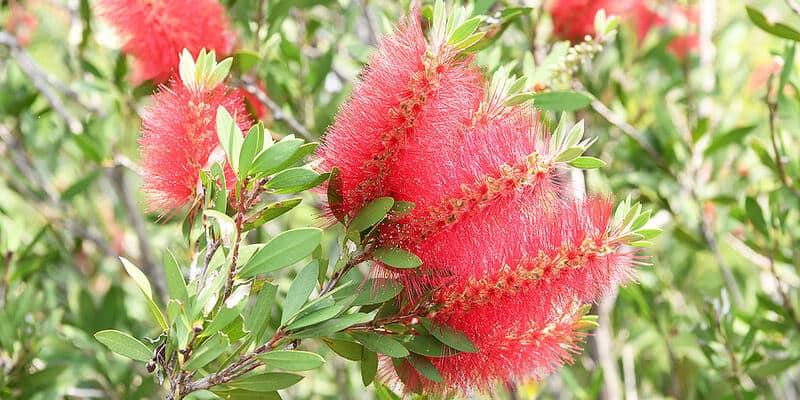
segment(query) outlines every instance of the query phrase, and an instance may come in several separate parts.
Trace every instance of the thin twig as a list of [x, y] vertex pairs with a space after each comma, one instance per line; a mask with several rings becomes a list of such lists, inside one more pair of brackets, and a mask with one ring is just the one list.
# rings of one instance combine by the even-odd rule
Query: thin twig
[[800, 3], [799, 3], [795, 0], [785, 0], [785, 1], [787, 5], [793, 12], [799, 16], [800, 16]]
[[249, 93], [253, 95], [265, 106], [269, 109], [272, 115], [273, 119], [284, 123], [298, 135], [308, 141], [312, 141], [316, 139], [307, 128], [293, 117], [282, 110], [280, 106], [271, 99], [257, 84], [252, 77], [244, 77], [243, 78], [234, 80], [233, 84], [243, 88]]

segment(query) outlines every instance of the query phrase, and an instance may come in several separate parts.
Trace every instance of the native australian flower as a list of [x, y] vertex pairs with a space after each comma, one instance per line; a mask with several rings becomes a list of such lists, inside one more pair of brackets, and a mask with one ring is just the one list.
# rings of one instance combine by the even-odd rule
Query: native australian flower
[[144, 189], [151, 210], [167, 213], [190, 202], [198, 184], [200, 169], [208, 168], [211, 163], [224, 160], [224, 153], [220, 148], [215, 124], [218, 107], [222, 106], [232, 115], [237, 116], [237, 125], [246, 133], [250, 125], [242, 98], [223, 83], [232, 62], [228, 58], [220, 63], [205, 61], [214, 58], [214, 54], [201, 50], [196, 66], [189, 53], [185, 51], [180, 62], [180, 79], [175, 79], [153, 96], [152, 103], [145, 111], [140, 142], [144, 175]]
[[203, 48], [213, 50], [218, 54], [225, 55], [230, 54], [236, 37], [230, 31], [224, 9], [217, 0], [100, 0], [101, 15], [117, 30], [124, 41], [123, 51], [134, 58], [133, 82], [140, 83], [146, 80], [153, 80], [157, 83], [166, 82], [176, 71], [179, 59], [179, 54], [184, 48], [195, 56]]
[[501, 68], [489, 79], [484, 79], [454, 34], [465, 23], [456, 10], [449, 22], [441, 9], [435, 10], [430, 39], [424, 37], [414, 16], [406, 19], [396, 33], [384, 39], [350, 100], [342, 109], [319, 152], [324, 168], [339, 168], [341, 179], [337, 203], [329, 205], [333, 214], [346, 220], [369, 201], [386, 195], [416, 205], [409, 213], [392, 215], [379, 227], [375, 247], [404, 249], [417, 255], [423, 262], [418, 269], [402, 270], [377, 263], [376, 272], [398, 279], [405, 284], [404, 301], [411, 310], [424, 301], [433, 304], [424, 317], [464, 333], [474, 344], [478, 352], [427, 359], [441, 372], [442, 382], [427, 380], [405, 361], [395, 364], [391, 376], [401, 378], [407, 390], [441, 394], [470, 389], [487, 389], [492, 382], [525, 377], [541, 377], [568, 361], [584, 335], [586, 306], [631, 278], [638, 257], [624, 246], [636, 240], [648, 215], [626, 203], [612, 220], [612, 203], [602, 198], [574, 200], [563, 172], [593, 141], [584, 137], [582, 122], [568, 129], [563, 120], [551, 134], [540, 123], [540, 116], [523, 101], [526, 95], [518, 92], [526, 83]]

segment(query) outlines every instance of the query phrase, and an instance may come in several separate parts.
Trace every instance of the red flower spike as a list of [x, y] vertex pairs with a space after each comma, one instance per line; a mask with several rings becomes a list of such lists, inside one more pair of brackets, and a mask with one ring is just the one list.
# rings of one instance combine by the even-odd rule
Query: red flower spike
[[177, 69], [180, 51], [185, 48], [196, 57], [201, 48], [213, 50], [222, 55], [228, 54], [232, 51], [236, 36], [230, 31], [224, 8], [215, 0], [100, 0], [101, 13], [118, 32], [124, 41], [123, 51], [135, 59], [132, 81], [137, 84], [149, 79], [161, 84], [167, 81]]
[[323, 162], [320, 168], [327, 171], [336, 166], [341, 170], [342, 192], [347, 194], [337, 212], [351, 216], [368, 201], [386, 194], [385, 181], [403, 151], [411, 146], [419, 126], [425, 126], [424, 120], [435, 120], [443, 129], [450, 122], [468, 118], [473, 103], [479, 99], [480, 73], [473, 67], [469, 67], [464, 60], [456, 61], [446, 46], [437, 54], [430, 53], [417, 17], [408, 17], [394, 34], [384, 38], [347, 103], [343, 106], [318, 153]]
[[[237, 115], [237, 124], [244, 133], [251, 126], [242, 98], [223, 85], [218, 85], [211, 89], [191, 90], [179, 80], [173, 80], [169, 86], [162, 86], [159, 92], [153, 96], [153, 103], [145, 112], [140, 143], [144, 173], [144, 190], [147, 196], [149, 209], [165, 214], [188, 203], [196, 190], [200, 170], [207, 167], [212, 156], [219, 147], [215, 123], [217, 108], [222, 105], [232, 115]], [[234, 178], [231, 169], [226, 167], [226, 181], [233, 182]]]

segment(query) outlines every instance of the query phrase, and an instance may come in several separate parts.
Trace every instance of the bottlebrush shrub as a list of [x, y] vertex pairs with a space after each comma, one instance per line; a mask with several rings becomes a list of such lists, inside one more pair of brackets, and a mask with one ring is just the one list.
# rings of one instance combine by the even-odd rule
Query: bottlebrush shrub
[[251, 126], [241, 97], [222, 83], [231, 66], [232, 60], [227, 59], [217, 65], [214, 52], [207, 53], [202, 49], [196, 63], [186, 50], [181, 57], [180, 78], [172, 81], [153, 96], [153, 103], [145, 111], [140, 142], [144, 175], [144, 188], [151, 210], [167, 213], [189, 202], [195, 194], [201, 169], [208, 167], [214, 152], [220, 145], [216, 132], [217, 108], [223, 107], [237, 117], [237, 126], [244, 132]]
[[[115, 329], [96, 332], [97, 339], [118, 354], [143, 362], [164, 386], [169, 399], [181, 399], [194, 392], [207, 391], [220, 398], [281, 398], [277, 392], [304, 379], [298, 372], [318, 369], [325, 361], [313, 351], [324, 345], [345, 358], [359, 362], [365, 387], [381, 375], [383, 382], [403, 382], [405, 390], [443, 396], [467, 390], [487, 390], [493, 382], [526, 377], [540, 377], [567, 362], [594, 320], [585, 314], [590, 303], [629, 279], [639, 258], [633, 249], [658, 232], [644, 227], [650, 214], [626, 200], [612, 216], [610, 201], [603, 198], [573, 199], [565, 171], [571, 168], [598, 168], [603, 161], [583, 155], [594, 139], [585, 139], [583, 123], [553, 122], [550, 113], [533, 111], [530, 102], [551, 110], [576, 109], [587, 97], [576, 92], [528, 93], [529, 80], [515, 77], [503, 66], [488, 79], [473, 65], [471, 51], [486, 44], [480, 16], [468, 18], [464, 8], [447, 9], [437, 1], [427, 37], [414, 13], [403, 21], [398, 31], [384, 40], [349, 102], [344, 106], [312, 166], [303, 162], [317, 147], [289, 135], [276, 142], [260, 122], [245, 132], [247, 122], [241, 120], [241, 100], [232, 100], [223, 82], [231, 61], [215, 62], [213, 53], [201, 52], [196, 63], [186, 52], [179, 65], [180, 79], [156, 95], [146, 118], [142, 146], [147, 187], [156, 208], [167, 209], [192, 201], [193, 205], [183, 224], [189, 254], [166, 253], [163, 264], [169, 298], [160, 306], [145, 275], [126, 259], [121, 263], [141, 291], [155, 325], [147, 343]], [[322, 247], [322, 229], [306, 227], [283, 231], [260, 244], [250, 232], [297, 206], [304, 197], [288, 197], [325, 183], [329, 213], [344, 225], [344, 235]], [[277, 272], [299, 264], [287, 289], [274, 284]], [[611, 22], [600, 15], [597, 26], [610, 38]]]
[[[440, 326], [464, 333], [474, 346], [456, 355], [422, 349], [413, 343], [432, 339], [423, 325], [421, 335], [409, 340], [412, 358], [393, 357], [394, 373], [409, 391], [441, 394], [472, 389], [486, 390], [493, 382], [547, 374], [568, 360], [586, 328], [585, 306], [631, 278], [635, 256], [626, 246], [650, 235], [639, 233], [649, 215], [625, 202], [614, 225], [611, 221], [611, 202], [599, 199], [576, 202], [564, 188], [563, 171], [570, 163], [579, 167], [598, 167], [599, 160], [581, 156], [593, 140], [584, 140], [582, 123], [567, 131], [563, 119], [549, 136], [525, 100], [535, 95], [519, 92], [527, 80], [511, 76], [502, 68], [484, 85], [464, 49], [451, 45], [474, 33], [456, 10], [449, 21], [440, 2], [435, 10], [430, 41], [421, 40], [415, 20], [406, 20], [397, 33], [384, 40], [349, 102], [344, 106], [319, 153], [324, 165], [337, 168], [329, 189], [331, 213], [350, 226], [350, 233], [364, 230], [359, 218], [350, 218], [353, 209], [371, 199], [360, 213], [406, 204], [390, 214], [385, 222], [368, 235], [368, 244], [384, 275], [401, 280], [406, 288], [401, 314], [419, 314]], [[429, 71], [448, 71], [436, 54], [446, 54], [463, 79], [453, 81]], [[418, 85], [419, 81], [437, 83], [433, 88]], [[379, 79], [385, 76], [399, 77], [389, 81]], [[451, 27], [444, 34], [437, 27]], [[401, 54], [397, 49], [414, 49]]]
[[215, 0], [100, 0], [99, 5], [101, 14], [117, 31], [124, 41], [123, 51], [135, 58], [133, 81], [137, 83], [150, 80], [160, 83], [166, 82], [176, 70], [181, 50], [186, 49], [195, 56], [203, 47], [225, 56], [232, 51], [236, 35], [230, 31], [224, 8]]

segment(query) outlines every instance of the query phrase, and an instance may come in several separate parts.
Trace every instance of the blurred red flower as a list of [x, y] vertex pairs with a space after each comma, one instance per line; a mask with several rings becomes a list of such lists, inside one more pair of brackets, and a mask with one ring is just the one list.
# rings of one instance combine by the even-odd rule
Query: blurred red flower
[[162, 86], [159, 92], [153, 96], [153, 103], [146, 110], [143, 117], [142, 135], [140, 142], [144, 175], [144, 188], [150, 209], [165, 214], [188, 203], [191, 199], [197, 187], [200, 169], [205, 168], [219, 156], [224, 159], [224, 153], [220, 152], [218, 137], [216, 130], [216, 113], [219, 106], [223, 106], [232, 115], [237, 116], [237, 123], [243, 132], [247, 132], [251, 123], [248, 119], [242, 98], [223, 84], [210, 88], [191, 90], [178, 79], [173, 79], [168, 86]]
[[123, 51], [134, 58], [133, 82], [138, 83], [151, 79], [157, 83], [166, 82], [177, 69], [180, 53], [185, 47], [195, 57], [202, 48], [215, 51], [221, 55], [231, 54], [236, 36], [230, 31], [224, 8], [215, 0], [100, 0], [101, 13], [118, 32], [124, 41]]

